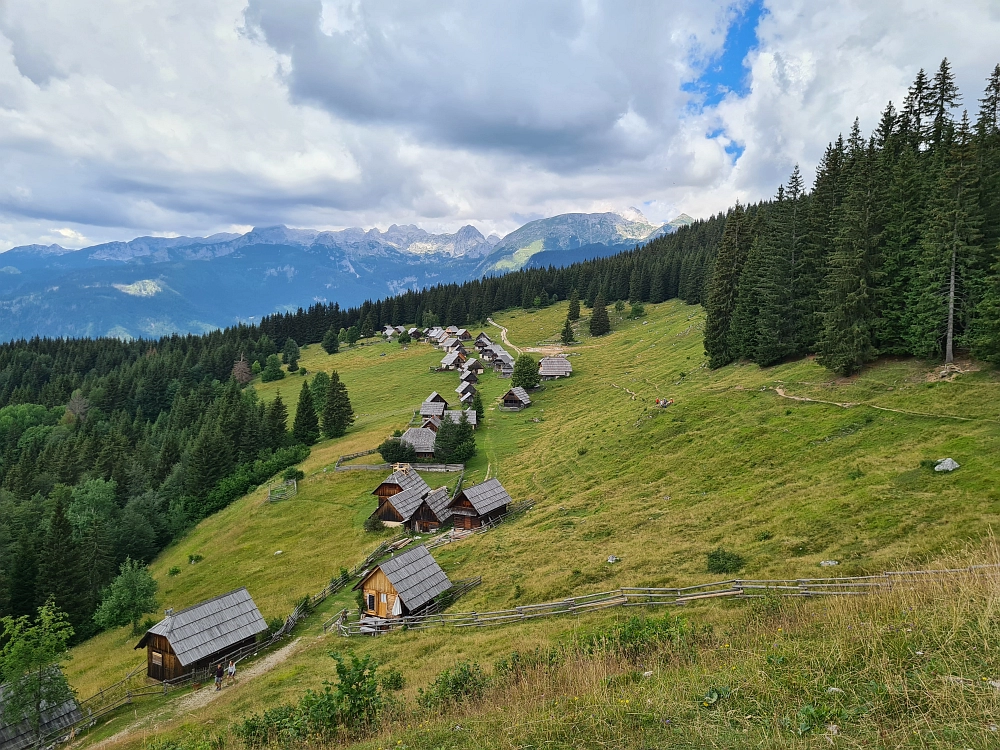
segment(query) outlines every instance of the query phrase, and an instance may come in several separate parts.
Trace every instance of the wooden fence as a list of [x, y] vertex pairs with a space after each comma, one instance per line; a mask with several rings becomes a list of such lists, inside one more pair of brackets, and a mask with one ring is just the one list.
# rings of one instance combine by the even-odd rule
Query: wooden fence
[[867, 576], [832, 578], [749, 580], [736, 579], [677, 588], [622, 587], [618, 589], [555, 601], [489, 612], [439, 613], [398, 618], [370, 623], [349, 612], [337, 625], [341, 636], [376, 635], [400, 629], [417, 630], [439, 627], [486, 627], [550, 616], [583, 613], [616, 607], [652, 606], [663, 605], [679, 606], [702, 600], [724, 598], [747, 599], [774, 595], [786, 597], [855, 596], [917, 583], [922, 578], [937, 577], [1000, 569], [1000, 565], [982, 565], [959, 569], [914, 571], [895, 571]]
[[480, 527], [468, 530], [452, 528], [447, 532], [433, 538], [424, 545], [429, 550], [476, 535], [488, 532], [505, 521], [510, 520], [528, 511], [535, 504], [532, 500], [510, 503], [507, 512], [500, 516], [485, 523]]
[[294, 478], [270, 485], [268, 489], [268, 502], [274, 502], [289, 499], [297, 495], [297, 482]]
[[[466, 465], [462, 464], [433, 464], [411, 463], [410, 465], [414, 470], [428, 472], [439, 473], [464, 471]], [[386, 463], [376, 464], [363, 464], [341, 465], [339, 459], [333, 470], [338, 471], [362, 470], [367, 471], [391, 471], [393, 468], [393, 464]], [[341, 457], [349, 460], [351, 457]]]

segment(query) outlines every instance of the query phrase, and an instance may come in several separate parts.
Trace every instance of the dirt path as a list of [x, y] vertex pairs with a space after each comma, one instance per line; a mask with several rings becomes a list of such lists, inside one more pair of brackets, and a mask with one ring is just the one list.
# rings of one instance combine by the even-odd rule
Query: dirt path
[[498, 324], [491, 318], [487, 318], [487, 322], [500, 329], [502, 341], [506, 346], [512, 348], [519, 356], [522, 352], [521, 349], [512, 344], [507, 337], [508, 329]]
[[780, 397], [801, 402], [819, 403], [837, 406], [845, 409], [863, 405], [873, 409], [913, 416], [929, 418], [949, 419], [961, 421], [983, 421], [996, 422], [1000, 421], [986, 417], [975, 418], [952, 415], [927, 413], [896, 409], [867, 403], [859, 403], [847, 402], [841, 403], [790, 395], [786, 393], [782, 387], [777, 387], [773, 389]]
[[154, 729], [161, 720], [193, 712], [202, 708], [224, 694], [227, 690], [238, 689], [249, 680], [264, 674], [279, 665], [291, 656], [301, 638], [297, 638], [290, 643], [255, 662], [246, 669], [238, 672], [236, 685], [218, 692], [211, 683], [183, 697], [156, 713], [139, 719], [108, 738], [93, 746], [93, 750], [103, 750], [114, 746], [121, 740], [142, 729]]

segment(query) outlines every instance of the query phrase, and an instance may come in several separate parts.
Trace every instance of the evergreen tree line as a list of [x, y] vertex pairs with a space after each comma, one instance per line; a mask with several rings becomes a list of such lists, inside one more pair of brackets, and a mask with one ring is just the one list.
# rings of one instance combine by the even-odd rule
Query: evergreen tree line
[[772, 201], [749, 207], [736, 206], [729, 213], [706, 296], [705, 348], [713, 368], [741, 359], [769, 365], [790, 357], [816, 352], [818, 361], [840, 374], [851, 374], [880, 354], [908, 355], [951, 362], [960, 350], [1000, 364], [1000, 64], [991, 73], [974, 123], [961, 108], [962, 100], [947, 59], [932, 78], [920, 71], [899, 110], [890, 101], [873, 133], [865, 139], [856, 120], [848, 139], [840, 137], [825, 149], [811, 192], [806, 191], [797, 167]]

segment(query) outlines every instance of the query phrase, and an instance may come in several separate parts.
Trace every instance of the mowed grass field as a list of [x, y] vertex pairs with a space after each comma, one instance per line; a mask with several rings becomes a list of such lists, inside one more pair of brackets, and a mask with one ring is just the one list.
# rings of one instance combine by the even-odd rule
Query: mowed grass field
[[[1000, 518], [1000, 468], [995, 461], [1000, 433], [1000, 380], [992, 370], [971, 371], [942, 381], [932, 365], [913, 361], [877, 363], [856, 379], [836, 379], [809, 359], [767, 368], [740, 364], [712, 372], [705, 368], [701, 334], [704, 318], [701, 309], [673, 302], [648, 307], [643, 320], [615, 322], [613, 334], [594, 340], [581, 328], [580, 342], [567, 348], [575, 373], [532, 394], [533, 406], [520, 413], [500, 413], [494, 403], [510, 384], [488, 373], [480, 383], [488, 414], [476, 436], [480, 454], [469, 464], [466, 483], [497, 475], [514, 498], [536, 501], [530, 513], [487, 534], [435, 550], [435, 556], [453, 579], [481, 575], [484, 583], [452, 608], [485, 611], [629, 585], [685, 585], [720, 578], [706, 571], [706, 553], [722, 545], [746, 558], [740, 577], [816, 577], [832, 573], [820, 560], [839, 560], [838, 576], [929, 564], [959, 546], [985, 538]], [[458, 375], [429, 371], [443, 355], [425, 344], [378, 343], [327, 356], [317, 344], [304, 349], [301, 364], [310, 372], [337, 369], [348, 388], [359, 420], [346, 437], [314, 446], [298, 498], [268, 505], [263, 488], [205, 521], [152, 563], [163, 606], [180, 608], [245, 584], [267, 617], [285, 614], [305, 594], [318, 590], [342, 567], [351, 567], [380, 541], [361, 526], [376, 504], [370, 492], [383, 477], [370, 471], [332, 472], [336, 456], [374, 447], [395, 429], [402, 428], [431, 389], [453, 398]], [[511, 649], [543, 646], [621, 616], [614, 612], [471, 632], [434, 631], [348, 641], [321, 632], [322, 613], [305, 624], [295, 653], [248, 688], [228, 691], [195, 714], [174, 715], [168, 702], [153, 725], [160, 731], [188, 733], [297, 696], [332, 676], [331, 650], [369, 652], [405, 674], [408, 696], [461, 657], [488, 662]], [[105, 634], [75, 649], [66, 672], [83, 698], [144, 659], [125, 630]], [[543, 348], [555, 345], [567, 310], [564, 303], [536, 312], [514, 311], [495, 316], [518, 348]], [[296, 375], [274, 383], [253, 385], [265, 400], [280, 391], [293, 416], [302, 378]], [[738, 615], [730, 608], [703, 604], [691, 613], [705, 623], [724, 625]], [[920, 463], [949, 456], [963, 466], [952, 474], [937, 474]], [[857, 405], [847, 407], [782, 398], [777, 389], [790, 396]], [[432, 485], [454, 482], [455, 475], [425, 474]], [[329, 613], [352, 597], [343, 595], [323, 607]], [[655, 397], [675, 399], [668, 409], [656, 409]], [[120, 716], [100, 736], [127, 722]], [[190, 553], [205, 557], [195, 565], [187, 564]]]

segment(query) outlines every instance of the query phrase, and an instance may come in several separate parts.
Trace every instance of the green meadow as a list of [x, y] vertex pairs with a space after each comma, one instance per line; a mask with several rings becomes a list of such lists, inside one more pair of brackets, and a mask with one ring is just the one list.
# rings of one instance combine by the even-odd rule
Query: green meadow
[[[622, 587], [689, 585], [726, 577], [706, 571], [706, 554], [722, 546], [744, 558], [743, 579], [857, 574], [927, 567], [971, 545], [989, 549], [991, 531], [1000, 519], [1000, 377], [964, 362], [963, 372], [943, 377], [932, 363], [882, 360], [854, 379], [838, 379], [807, 358], [762, 370], [754, 364], [707, 370], [702, 343], [703, 310], [675, 301], [647, 307], [641, 320], [620, 320], [612, 313], [613, 333], [596, 340], [586, 334], [586, 316], [579, 327], [579, 342], [565, 348], [574, 367], [572, 378], [544, 383], [522, 412], [498, 412], [495, 400], [510, 386], [488, 371], [479, 385], [488, 412], [477, 433], [478, 455], [468, 465], [465, 483], [496, 475], [515, 499], [534, 499], [534, 509], [484, 535], [436, 549], [435, 556], [452, 579], [482, 576], [483, 582], [452, 609], [485, 611]], [[528, 681], [498, 703], [467, 709], [480, 734], [447, 732], [451, 718], [433, 718], [422, 733], [397, 722], [370, 747], [654, 746], [668, 739], [681, 747], [735, 746], [734, 736], [767, 747], [766, 737], [784, 736], [778, 716], [793, 716], [799, 708], [773, 705], [761, 698], [753, 712], [744, 704], [723, 722], [719, 713], [701, 715], [679, 697], [734, 670], [742, 676], [767, 672], [767, 645], [778, 627], [796, 641], [777, 671], [775, 695], [792, 695], [821, 669], [810, 655], [820, 640], [843, 638], [848, 623], [883, 621], [895, 628], [897, 602], [865, 614], [864, 606], [807, 602], [771, 612], [747, 605], [699, 604], [684, 612], [697, 633], [693, 650], [656, 656], [656, 678], [610, 687], [607, 678], [626, 668], [617, 660], [582, 660], [564, 672], [563, 682]], [[283, 615], [345, 567], [352, 567], [384, 537], [363, 531], [363, 520], [376, 508], [371, 492], [383, 477], [372, 471], [333, 472], [337, 456], [374, 448], [395, 429], [404, 429], [420, 403], [433, 389], [456, 401], [457, 374], [431, 372], [443, 353], [417, 342], [406, 347], [384, 341], [345, 349], [330, 357], [316, 344], [303, 349], [301, 364], [309, 372], [337, 370], [347, 385], [358, 420], [344, 438], [320, 442], [302, 467], [307, 475], [294, 499], [271, 504], [263, 487], [201, 523], [151, 564], [162, 607], [181, 608], [245, 584], [266, 618]], [[371, 653], [407, 678], [402, 695], [411, 705], [416, 691], [461, 658], [487, 665], [517, 647], [521, 651], [569, 642], [628, 616], [614, 611], [473, 631], [442, 630], [351, 640], [322, 632], [321, 622], [354, 599], [349, 591], [330, 599], [295, 634], [300, 639], [285, 661], [194, 711], [180, 710], [177, 697], [148, 703], [121, 714], [95, 730], [88, 741], [108, 737], [146, 714], [148, 722], [115, 746], [143, 746], [153, 734], [197, 736], [248, 713], [297, 698], [333, 675], [329, 651]], [[145, 659], [127, 630], [108, 632], [75, 648], [66, 673], [82, 698], [113, 682]], [[495, 317], [518, 348], [553, 351], [567, 312], [565, 302], [537, 311], [511, 311]], [[576, 735], [565, 718], [580, 713], [544, 702], [575, 697], [591, 707], [577, 718], [619, 727]], [[303, 377], [252, 386], [270, 401], [279, 392], [293, 415]], [[613, 701], [657, 701], [655, 729]], [[665, 711], [704, 741], [684, 746]], [[951, 474], [932, 471], [933, 460], [952, 456], [962, 467]], [[997, 649], [996, 630], [984, 625], [980, 647]], [[457, 475], [425, 473], [431, 486], [454, 483]], [[888, 652], [883, 675], [909, 668]], [[787, 746], [822, 741], [809, 729]], [[994, 601], [971, 581], [970, 600]], [[720, 650], [739, 641], [739, 660]], [[656, 408], [655, 398], [674, 398], [670, 408]], [[933, 608], [935, 600], [915, 600], [907, 605]], [[845, 639], [843, 654], [862, 646]], [[513, 710], [524, 725], [503, 720]], [[976, 607], [960, 611], [972, 623]]]

